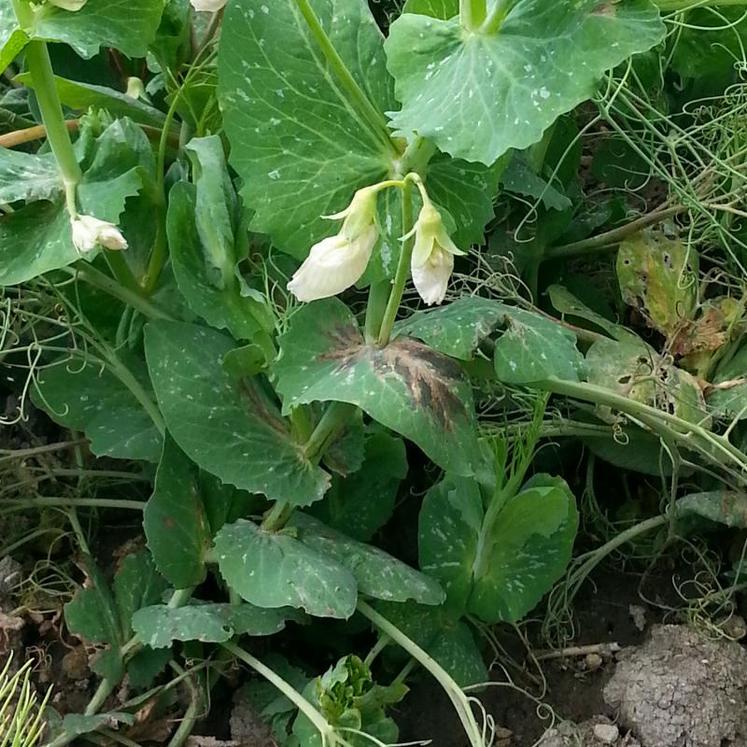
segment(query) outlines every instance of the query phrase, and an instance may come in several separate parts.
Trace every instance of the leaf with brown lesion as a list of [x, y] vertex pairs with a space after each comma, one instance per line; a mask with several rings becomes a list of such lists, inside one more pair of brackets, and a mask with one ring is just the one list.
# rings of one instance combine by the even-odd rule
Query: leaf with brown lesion
[[461, 366], [450, 358], [411, 338], [401, 337], [383, 347], [365, 344], [357, 328], [348, 325], [332, 330], [329, 336], [333, 343], [333, 347], [318, 357], [320, 361], [336, 361], [339, 371], [348, 370], [363, 362], [369, 365], [374, 374], [382, 380], [395, 377], [402, 381], [407, 391], [411, 407], [430, 412], [445, 430], [451, 430], [455, 419], [466, 416], [464, 404], [454, 392], [454, 383], [465, 379]]
[[339, 401], [356, 405], [377, 421], [417, 443], [434, 462], [445, 468], [467, 476], [474, 474], [480, 461], [471, 387], [459, 363], [412, 338], [399, 337], [384, 347], [366, 344], [352, 313], [336, 298], [303, 307], [293, 318], [290, 328], [281, 340], [281, 353], [275, 367], [278, 391], [283, 398], [285, 410], [299, 404], [317, 401]]

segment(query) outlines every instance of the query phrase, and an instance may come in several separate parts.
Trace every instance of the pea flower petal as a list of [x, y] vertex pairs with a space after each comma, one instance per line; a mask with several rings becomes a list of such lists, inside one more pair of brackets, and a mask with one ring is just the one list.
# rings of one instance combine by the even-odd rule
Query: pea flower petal
[[122, 250], [127, 249], [127, 242], [117, 226], [109, 222], [101, 220], [89, 215], [80, 215], [71, 219], [72, 239], [77, 250], [83, 254], [92, 251], [98, 244], [109, 250]]
[[341, 233], [324, 239], [313, 246], [307, 258], [296, 272], [287, 287], [299, 301], [308, 302], [337, 295], [353, 285], [359, 280], [365, 271], [378, 237], [376, 225], [372, 225], [352, 241]]
[[454, 266], [454, 254], [439, 247], [435, 247], [424, 264], [410, 267], [415, 288], [426, 305], [441, 304], [445, 298], [449, 282]]
[[453, 242], [443, 222], [441, 214], [429, 200], [425, 200], [413, 229], [402, 239], [406, 239], [414, 233], [415, 239], [411, 261], [411, 273], [416, 290], [427, 305], [441, 304], [444, 300], [454, 265], [454, 256], [464, 254]]

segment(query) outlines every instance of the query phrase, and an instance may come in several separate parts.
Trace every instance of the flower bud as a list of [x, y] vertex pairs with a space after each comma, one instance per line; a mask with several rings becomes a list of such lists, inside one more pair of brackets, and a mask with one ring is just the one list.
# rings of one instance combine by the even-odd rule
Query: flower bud
[[464, 254], [453, 242], [447, 231], [440, 213], [429, 200], [425, 200], [414, 227], [403, 239], [415, 234], [415, 241], [411, 261], [411, 271], [414, 285], [420, 296], [427, 305], [440, 304], [444, 300], [454, 265], [454, 256]]
[[72, 240], [77, 250], [83, 254], [92, 251], [98, 244], [109, 250], [124, 250], [128, 246], [124, 237], [116, 225], [88, 215], [80, 215], [75, 218], [71, 218]]
[[139, 77], [129, 77], [127, 80], [126, 96], [133, 99], [139, 99], [143, 97], [145, 92], [144, 82]]

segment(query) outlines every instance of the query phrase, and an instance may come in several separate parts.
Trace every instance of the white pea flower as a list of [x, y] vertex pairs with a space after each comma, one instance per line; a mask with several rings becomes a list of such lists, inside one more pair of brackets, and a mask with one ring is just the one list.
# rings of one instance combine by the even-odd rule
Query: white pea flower
[[228, 0], [190, 0], [191, 4], [196, 11], [216, 12], [222, 9]]
[[413, 282], [418, 293], [427, 305], [441, 304], [447, 292], [448, 283], [454, 267], [454, 256], [464, 254], [453, 242], [446, 229], [440, 213], [430, 201], [425, 201], [414, 227], [403, 239], [415, 234], [415, 241], [411, 261], [411, 270]]
[[337, 295], [356, 283], [365, 272], [379, 234], [376, 222], [376, 196], [378, 191], [377, 187], [366, 187], [356, 192], [348, 208], [337, 214], [324, 217], [338, 220], [343, 219], [343, 225], [337, 235], [323, 239], [312, 247], [307, 258], [293, 276], [287, 287], [299, 301], [308, 302]]
[[88, 215], [80, 215], [71, 219], [72, 239], [77, 250], [83, 254], [92, 251], [98, 244], [109, 250], [122, 250], [127, 249], [127, 242], [117, 226], [113, 224]]
[[134, 76], [127, 79], [127, 89], [125, 95], [130, 98], [135, 99], [140, 99], [144, 96], [145, 89], [143, 81], [139, 78]]

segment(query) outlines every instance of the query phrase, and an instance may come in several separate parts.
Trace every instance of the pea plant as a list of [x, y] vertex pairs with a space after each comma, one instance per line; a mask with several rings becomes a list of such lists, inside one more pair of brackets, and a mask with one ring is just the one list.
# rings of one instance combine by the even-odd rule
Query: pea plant
[[[680, 155], [699, 141], [684, 125], [668, 133], [653, 114], [647, 69], [673, 58], [689, 4], [663, 0], [410, 0], [384, 8], [359, 0], [12, 0], [0, 0], [0, 67], [9, 83], [0, 102], [0, 282], [4, 288], [3, 362], [23, 374], [18, 417], [34, 406], [87, 442], [93, 455], [125, 466], [151, 489], [145, 505], [131, 494], [45, 499], [65, 510], [85, 581], [64, 608], [66, 629], [93, 648], [97, 686], [85, 711], [49, 724], [47, 743], [53, 747], [133, 722], [133, 714], [160, 688], [186, 687], [190, 702], [169, 744], [182, 745], [207, 707], [212, 687], [238, 663], [270, 686], [264, 707], [277, 744], [301, 747], [395, 745], [400, 737], [390, 708], [404, 699], [412, 670], [425, 670], [446, 691], [472, 747], [492, 744], [491, 722], [472, 693], [490, 681], [478, 635], [498, 623], [518, 624], [565, 575], [564, 600], [602, 557], [638, 533], [669, 527], [684, 513], [715, 511], [726, 490], [744, 490], [747, 460], [737, 437], [745, 410], [743, 300], [735, 284], [718, 294], [705, 291], [696, 246], [677, 229], [684, 217], [718, 241], [736, 231], [735, 203], [744, 188], [744, 144], [721, 142], [709, 117], [709, 161]], [[669, 506], [613, 544], [570, 565], [580, 518], [576, 498], [558, 467], [537, 468], [539, 441], [550, 436], [579, 438], [597, 456], [626, 469], [671, 477]], [[570, 185], [578, 139], [570, 124], [578, 111], [583, 128], [602, 122], [665, 185], [680, 168], [687, 174], [654, 211], [570, 223], [585, 207]], [[615, 322], [562, 280], [546, 283], [544, 269], [619, 244], [615, 277], [623, 303], [656, 339]], [[110, 572], [82, 516], [92, 509], [141, 512], [147, 546], [136, 547]], [[373, 633], [373, 649], [336, 649], [330, 667], [300, 673], [279, 656], [275, 641], [300, 630], [321, 649], [335, 630], [352, 643]], [[699, 500], [679, 498], [677, 478], [683, 468], [704, 478]], [[106, 705], [125, 679], [134, 697], [113, 710]], [[377, 665], [383, 651], [406, 668], [393, 678]], [[404, 494], [424, 495], [415, 513], [401, 511]]]

